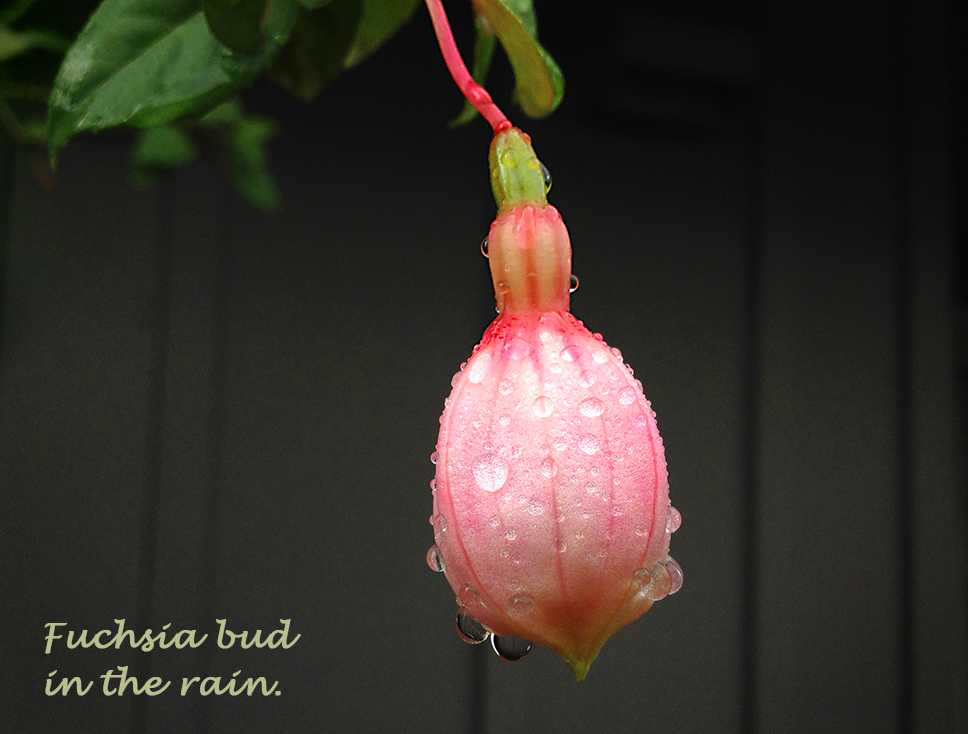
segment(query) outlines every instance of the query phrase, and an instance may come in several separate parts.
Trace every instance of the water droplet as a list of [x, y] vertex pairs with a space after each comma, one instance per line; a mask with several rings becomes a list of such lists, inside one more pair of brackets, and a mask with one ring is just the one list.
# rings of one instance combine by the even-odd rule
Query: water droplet
[[652, 577], [650, 571], [645, 568], [641, 568], [636, 570], [633, 576], [633, 589], [640, 593], [646, 593], [651, 586], [652, 582]]
[[552, 447], [558, 452], [563, 452], [568, 446], [568, 442], [565, 437], [561, 436], [556, 436], [552, 441]]
[[567, 548], [567, 544], [565, 540], [559, 538], [556, 542], [556, 549], [558, 553], [562, 553], [566, 552]]
[[516, 151], [512, 149], [506, 149], [501, 153], [500, 158], [501, 164], [509, 168], [516, 168], [519, 164], [519, 157]]
[[500, 516], [494, 514], [489, 520], [489, 525], [492, 527], [497, 527], [501, 521]]
[[504, 426], [508, 426], [511, 421], [511, 416], [507, 413], [502, 413], [498, 418], [499, 425]]
[[490, 492], [496, 492], [506, 483], [508, 476], [508, 464], [501, 458], [493, 454], [483, 454], [477, 458], [473, 465], [473, 472], [476, 482], [481, 489]]
[[561, 353], [561, 358], [567, 362], [575, 362], [580, 358], [582, 349], [576, 345], [569, 345], [564, 348]]
[[682, 588], [683, 582], [683, 571], [677, 562], [670, 557], [665, 565], [671, 580], [671, 585], [668, 593], [669, 595], [674, 594]]
[[670, 505], [668, 511], [667, 524], [666, 529], [670, 534], [676, 532], [681, 525], [682, 520], [681, 513], [674, 507]]
[[541, 473], [546, 478], [551, 478], [557, 474], [557, 466], [553, 459], [550, 456], [543, 459], [541, 463]]
[[620, 350], [617, 348], [613, 347], [612, 346], [611, 351], [613, 355], [617, 360], [621, 362], [622, 360], [622, 354]]
[[623, 405], [630, 405], [635, 402], [636, 396], [634, 388], [627, 386], [619, 390], [618, 397], [619, 402]]
[[491, 635], [490, 630], [472, 616], [469, 610], [462, 606], [458, 611], [455, 622], [458, 635], [465, 642], [471, 644], [478, 644], [485, 641]]
[[435, 451], [430, 455], [430, 462], [435, 465], [436, 465], [438, 457], [438, 453], [439, 452]]
[[608, 359], [608, 355], [605, 350], [600, 348], [593, 349], [592, 356], [596, 363], [602, 364], [606, 363]]
[[528, 513], [534, 516], [540, 516], [543, 512], [543, 507], [542, 503], [537, 500], [531, 500], [528, 507]]
[[533, 611], [535, 604], [532, 598], [526, 595], [521, 595], [513, 598], [508, 609], [508, 615], [518, 618], [524, 617]]
[[530, 355], [532, 351], [532, 347], [530, 343], [520, 338], [515, 338], [506, 346], [506, 354], [509, 359], [514, 360], [520, 360], [524, 359]]
[[517, 538], [516, 531], [513, 529], [509, 529], [508, 531], [507, 529], [505, 536], [508, 541], [512, 541]]
[[579, 411], [583, 416], [591, 418], [600, 416], [604, 411], [604, 404], [596, 397], [583, 399], [579, 405]]
[[510, 394], [513, 390], [513, 384], [510, 380], [506, 379], [502, 379], [499, 383], [498, 388], [500, 393], [505, 396]]
[[591, 435], [585, 435], [580, 438], [578, 444], [581, 451], [589, 455], [593, 455], [597, 453], [600, 447], [598, 438]]
[[531, 648], [531, 643], [525, 639], [516, 637], [492, 635], [491, 640], [492, 646], [497, 655], [503, 659], [510, 662], [514, 662], [522, 658], [527, 655]]
[[540, 396], [534, 399], [532, 407], [533, 413], [540, 418], [546, 418], [550, 416], [555, 408], [552, 399], [546, 396]]
[[435, 492], [437, 485], [437, 481], [435, 477], [434, 479], [430, 480], [429, 485], [433, 492], [434, 490]]
[[541, 162], [540, 166], [544, 181], [545, 191], [546, 195], [549, 192], [552, 186], [552, 176], [549, 169]]
[[554, 374], [561, 374], [562, 368], [560, 364], [556, 362], [549, 364], [549, 371]]
[[477, 354], [469, 371], [468, 378], [472, 384], [480, 384], [486, 376], [490, 366], [491, 354], [488, 350]]
[[459, 596], [458, 602], [463, 606], [466, 607], [481, 605], [481, 600], [480, 596], [476, 590], [468, 584], [465, 585]]
[[579, 380], [579, 384], [583, 387], [588, 388], [595, 384], [597, 378], [596, 374], [592, 371], [588, 370], [581, 373]]
[[447, 530], [447, 520], [445, 516], [439, 513], [436, 517], [437, 522], [442, 532]]
[[436, 572], [443, 572], [445, 569], [444, 559], [442, 553], [437, 545], [435, 543], [428, 551], [426, 555], [426, 560], [429, 567]]
[[486, 236], [482, 241], [480, 247], [482, 255], [486, 258], [489, 258], [488, 252], [488, 248], [489, 240]]
[[579, 284], [579, 279], [575, 274], [571, 274], [570, 279], [569, 293], [573, 293], [578, 290]]

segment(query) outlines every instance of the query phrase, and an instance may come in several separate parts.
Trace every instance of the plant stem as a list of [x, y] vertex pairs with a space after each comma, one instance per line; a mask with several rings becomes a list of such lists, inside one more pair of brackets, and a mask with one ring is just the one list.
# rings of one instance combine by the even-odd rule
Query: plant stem
[[495, 134], [511, 127], [510, 121], [496, 105], [487, 91], [473, 79], [461, 57], [442, 4], [441, 0], [425, 0], [445, 63], [453, 79], [464, 96], [490, 124]]

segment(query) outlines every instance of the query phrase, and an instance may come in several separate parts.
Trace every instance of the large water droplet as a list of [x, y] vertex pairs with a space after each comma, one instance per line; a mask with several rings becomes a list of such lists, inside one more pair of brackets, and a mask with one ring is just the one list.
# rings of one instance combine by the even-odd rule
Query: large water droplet
[[633, 589], [640, 593], [647, 593], [648, 590], [652, 583], [652, 577], [650, 571], [645, 568], [640, 568], [633, 574]]
[[671, 580], [671, 585], [668, 593], [671, 595], [676, 593], [682, 588], [683, 582], [683, 571], [677, 562], [670, 557], [665, 565]]
[[580, 438], [578, 444], [581, 451], [589, 455], [593, 455], [597, 453], [600, 447], [599, 440], [597, 437], [590, 435], [585, 435]]
[[474, 463], [474, 479], [479, 487], [486, 492], [497, 492], [508, 479], [508, 467], [507, 462], [499, 456], [492, 454], [481, 454]]
[[483, 381], [487, 374], [490, 366], [491, 358], [491, 353], [486, 351], [478, 354], [471, 365], [468, 375], [470, 382], [475, 384], [479, 384]]
[[600, 416], [604, 411], [604, 405], [600, 399], [592, 397], [592, 398], [583, 399], [579, 405], [579, 411], [583, 416], [591, 418]]
[[581, 357], [581, 348], [576, 345], [569, 345], [562, 350], [561, 357], [565, 362], [575, 362]]
[[490, 630], [472, 616], [469, 610], [462, 606], [458, 611], [455, 622], [458, 635], [465, 642], [471, 644], [478, 644], [485, 641], [490, 634]]
[[442, 514], [438, 514], [436, 517], [439, 526], [442, 532], [447, 530], [447, 521], [446, 517]]
[[514, 150], [509, 148], [503, 151], [500, 156], [500, 160], [501, 164], [509, 168], [517, 168], [519, 164], [519, 158], [518, 153]]
[[571, 274], [570, 279], [569, 293], [574, 293], [578, 288], [580, 283], [578, 278], [575, 274]]
[[541, 473], [546, 478], [553, 478], [557, 473], [557, 466], [554, 460], [550, 456], [543, 459], [541, 463]]
[[426, 560], [428, 565], [434, 572], [443, 572], [445, 569], [444, 559], [442, 553], [437, 545], [435, 544], [427, 551]]
[[491, 640], [492, 646], [495, 652], [503, 659], [510, 662], [514, 662], [521, 659], [529, 653], [531, 649], [531, 643], [525, 639], [516, 637], [492, 635]]
[[674, 507], [670, 505], [668, 510], [667, 525], [667, 532], [672, 533], [676, 532], [681, 525], [682, 520], [681, 513]]
[[535, 604], [532, 598], [526, 595], [521, 595], [513, 598], [508, 608], [508, 614], [513, 617], [520, 618], [529, 614], [533, 611]]
[[636, 396], [635, 390], [630, 386], [626, 386], [619, 391], [618, 396], [619, 402], [623, 405], [630, 405], [635, 402]]
[[554, 407], [553, 401], [548, 396], [540, 396], [534, 399], [532, 407], [533, 413], [540, 418], [547, 418], [552, 414]]
[[552, 186], [552, 176], [549, 169], [544, 165], [546, 164], [541, 163], [540, 166], [544, 181], [545, 191], [546, 195], [549, 192]]
[[435, 465], [436, 465], [438, 457], [438, 453], [439, 452], [435, 451], [430, 455], [430, 462]]
[[473, 472], [476, 482], [481, 489], [490, 492], [496, 492], [506, 483], [508, 475], [508, 464], [498, 456], [490, 453], [479, 456], [473, 464]]
[[489, 238], [485, 237], [482, 241], [480, 247], [482, 255], [486, 258], [490, 257], [489, 256], [488, 252]]

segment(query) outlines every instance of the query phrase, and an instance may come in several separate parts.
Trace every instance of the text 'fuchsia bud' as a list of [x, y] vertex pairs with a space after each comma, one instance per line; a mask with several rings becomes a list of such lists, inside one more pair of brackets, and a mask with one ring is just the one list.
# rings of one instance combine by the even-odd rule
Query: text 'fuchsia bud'
[[670, 537], [680, 523], [679, 513], [669, 504], [667, 472], [662, 442], [649, 401], [617, 349], [611, 349], [569, 312], [572, 246], [558, 210], [546, 203], [547, 173], [534, 154], [529, 137], [512, 127], [495, 135], [490, 154], [492, 183], [500, 210], [488, 236], [487, 249], [499, 313], [454, 382], [442, 416], [437, 448], [432, 522], [436, 544], [427, 555], [431, 567], [444, 572], [458, 599], [458, 629], [467, 641], [491, 640], [498, 653], [511, 660], [523, 656], [532, 641], [558, 652], [581, 681], [606, 639], [645, 613], [655, 601], [680, 589], [682, 569], [668, 556]]

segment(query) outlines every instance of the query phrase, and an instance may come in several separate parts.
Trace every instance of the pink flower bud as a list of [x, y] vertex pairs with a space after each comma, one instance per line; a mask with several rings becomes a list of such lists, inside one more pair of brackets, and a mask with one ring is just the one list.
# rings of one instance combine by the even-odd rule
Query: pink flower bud
[[679, 513], [669, 505], [666, 462], [654, 415], [639, 382], [619, 355], [568, 312], [571, 250], [568, 234], [557, 210], [545, 203], [516, 203], [503, 206], [489, 233], [488, 250], [499, 313], [455, 381], [443, 413], [437, 447], [432, 524], [437, 545], [427, 554], [430, 566], [443, 569], [457, 599], [462, 626], [475, 619], [494, 636], [523, 638], [558, 652], [581, 681], [606, 640], [681, 585], [681, 569], [668, 555], [670, 536], [679, 525]]

